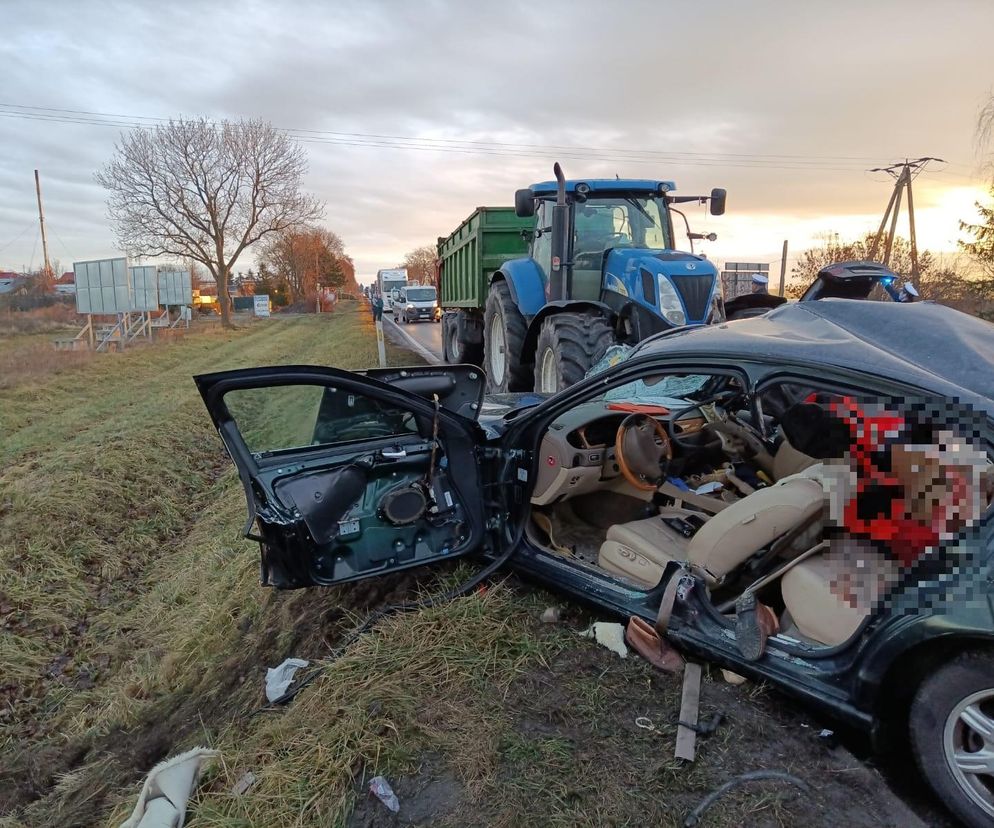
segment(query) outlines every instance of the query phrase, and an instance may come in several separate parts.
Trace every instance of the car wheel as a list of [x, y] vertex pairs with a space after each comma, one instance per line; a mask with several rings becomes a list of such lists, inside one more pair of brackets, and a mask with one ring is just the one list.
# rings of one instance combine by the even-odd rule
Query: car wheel
[[956, 658], [932, 674], [921, 684], [914, 698], [909, 719], [910, 737], [916, 761], [929, 784], [942, 800], [965, 824], [974, 828], [990, 828], [994, 823], [994, 654], [987, 652], [972, 652]]
[[543, 321], [538, 337], [534, 373], [534, 390], [541, 393], [555, 393], [583, 379], [587, 371], [602, 358], [608, 347], [614, 343], [614, 334], [609, 324], [599, 316], [565, 313], [552, 316]]
[[502, 393], [510, 391], [529, 391], [532, 386], [532, 371], [530, 366], [521, 362], [527, 328], [524, 318], [513, 301], [507, 282], [501, 280], [493, 283], [487, 298], [484, 317], [484, 368], [487, 374], [489, 392]]

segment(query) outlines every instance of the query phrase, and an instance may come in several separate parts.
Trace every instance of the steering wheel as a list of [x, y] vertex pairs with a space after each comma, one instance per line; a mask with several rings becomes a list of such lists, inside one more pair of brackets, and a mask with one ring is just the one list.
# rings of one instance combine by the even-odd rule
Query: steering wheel
[[695, 436], [707, 431], [711, 431], [713, 424], [705, 417], [702, 407], [714, 403], [715, 399], [697, 403], [678, 410], [672, 411], [667, 422], [668, 436], [673, 443], [682, 448], [694, 450], [717, 448], [721, 443], [720, 438], [713, 436], [702, 443], [682, 436], [677, 430], [678, 420], [690, 413], [697, 412], [699, 417], [705, 421], [699, 430], [692, 432]]
[[[668, 431], [672, 442], [683, 448], [699, 450], [721, 448], [727, 451], [733, 450], [736, 444], [742, 447], [747, 446], [754, 454], [766, 451], [766, 443], [763, 437], [753, 426], [725, 413], [725, 409], [728, 403], [734, 402], [737, 395], [726, 393], [718, 396], [672, 412], [668, 424]], [[705, 419], [702, 408], [714, 404], [720, 416], [713, 421], [706, 421], [699, 431], [692, 432], [697, 435], [702, 431], [706, 431], [713, 436], [702, 443], [697, 443], [680, 436], [676, 429], [679, 419], [686, 414], [696, 411]]]
[[665, 478], [664, 465], [672, 459], [672, 447], [666, 431], [659, 421], [649, 415], [637, 413], [630, 415], [623, 420], [617, 431], [615, 447], [616, 457], [621, 473], [628, 482], [637, 489], [644, 491], [655, 491]]

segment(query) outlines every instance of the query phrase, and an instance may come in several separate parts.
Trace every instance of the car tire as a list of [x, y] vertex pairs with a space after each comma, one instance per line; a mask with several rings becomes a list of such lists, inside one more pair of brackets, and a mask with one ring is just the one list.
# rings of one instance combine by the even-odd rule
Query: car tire
[[484, 369], [487, 376], [487, 390], [492, 393], [501, 393], [531, 390], [533, 376], [531, 366], [521, 362], [527, 326], [524, 318], [513, 301], [509, 287], [505, 281], [499, 280], [492, 284], [487, 299], [484, 316]]
[[541, 393], [556, 393], [583, 379], [589, 369], [599, 361], [615, 340], [612, 328], [602, 317], [590, 314], [563, 313], [548, 317], [542, 323], [537, 342], [534, 367], [534, 391]]
[[[926, 677], [916, 692], [909, 716], [910, 741], [917, 764], [928, 783], [947, 806], [964, 824], [973, 828], [990, 828], [994, 823], [994, 652], [966, 652]], [[981, 750], [986, 754], [971, 762], [973, 766], [986, 768], [983, 772], [971, 772], [968, 756]], [[955, 762], [958, 754], [962, 763]]]

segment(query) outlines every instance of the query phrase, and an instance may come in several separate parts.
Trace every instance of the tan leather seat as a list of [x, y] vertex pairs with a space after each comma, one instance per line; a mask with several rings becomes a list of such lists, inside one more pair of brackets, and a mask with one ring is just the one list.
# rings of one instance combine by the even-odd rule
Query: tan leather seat
[[609, 571], [654, 587], [659, 581], [669, 560], [687, 561], [711, 583], [715, 583], [785, 533], [818, 515], [825, 505], [825, 495], [821, 485], [811, 474], [814, 467], [807, 472], [789, 477], [770, 487], [761, 489], [734, 503], [712, 517], [688, 540], [665, 524], [659, 516], [610, 527], [599, 552], [598, 565]]
[[828, 646], [842, 644], [854, 634], [882, 595], [895, 583], [899, 572], [897, 563], [866, 545], [851, 540], [837, 543], [828, 551], [801, 562], [786, 572], [782, 579], [782, 594], [791, 619], [798, 632], [806, 638]]

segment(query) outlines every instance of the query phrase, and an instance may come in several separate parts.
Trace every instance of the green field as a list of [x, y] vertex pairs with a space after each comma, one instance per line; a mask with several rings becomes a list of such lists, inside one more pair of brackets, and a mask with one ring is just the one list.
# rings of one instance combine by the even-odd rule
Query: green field
[[[367, 313], [341, 310], [333, 314], [258, 322], [235, 332], [192, 332], [181, 341], [59, 364], [60, 355], [0, 386], [0, 827], [118, 825], [130, 811], [146, 771], [159, 760], [197, 745], [217, 747], [223, 755], [203, 779], [185, 824], [195, 827], [361, 825], [677, 825], [706, 792], [732, 774], [761, 767], [795, 771], [817, 784], [817, 795], [799, 800], [764, 785], [723, 799], [706, 824], [841, 824], [848, 807], [882, 815], [876, 824], [896, 824], [878, 777], [815, 744], [779, 698], [771, 704], [762, 688], [736, 689], [711, 680], [705, 688], [704, 716], [722, 708], [731, 721], [702, 745], [697, 764], [686, 768], [671, 757], [679, 680], [655, 673], [634, 658], [623, 661], [574, 634], [589, 619], [568, 608], [564, 624], [542, 625], [537, 618], [553, 597], [506, 579], [429, 610], [387, 618], [354, 644], [283, 711], [262, 713], [264, 670], [293, 655], [320, 662], [371, 608], [453, 586], [476, 565], [399, 576], [349, 588], [276, 593], [258, 586], [256, 548], [239, 536], [245, 513], [242, 491], [190, 378], [200, 372], [265, 364], [308, 363], [354, 368], [375, 364], [375, 340]], [[392, 780], [403, 804], [399, 823], [365, 793], [365, 781], [380, 773]], [[248, 770], [258, 781], [238, 796], [231, 787]], [[418, 360], [391, 347], [392, 365]], [[654, 731], [634, 726], [638, 716], [650, 717]]]

